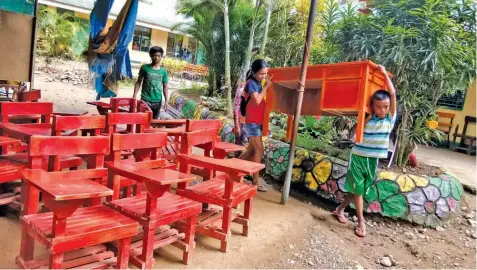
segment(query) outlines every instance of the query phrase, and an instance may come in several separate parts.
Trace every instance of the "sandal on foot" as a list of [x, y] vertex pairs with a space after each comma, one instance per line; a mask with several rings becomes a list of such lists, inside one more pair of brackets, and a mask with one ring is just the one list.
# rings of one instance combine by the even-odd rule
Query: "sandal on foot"
[[366, 236], [366, 231], [363, 229], [357, 227], [355, 230], [356, 237], [357, 236], [363, 238]]
[[342, 215], [338, 214], [338, 213], [335, 209], [332, 213], [333, 215], [337, 220], [339, 222], [342, 224], [346, 224], [348, 221], [346, 217]]

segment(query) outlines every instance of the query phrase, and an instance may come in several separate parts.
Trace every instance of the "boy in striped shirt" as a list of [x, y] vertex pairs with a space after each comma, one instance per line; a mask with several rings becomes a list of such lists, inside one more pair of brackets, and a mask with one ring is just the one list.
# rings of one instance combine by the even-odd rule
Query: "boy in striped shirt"
[[344, 224], [348, 221], [344, 215], [345, 208], [353, 201], [354, 201], [358, 219], [358, 224], [355, 230], [356, 235], [362, 237], [366, 237], [366, 227], [363, 215], [363, 195], [365, 195], [375, 178], [379, 158], [387, 158], [389, 141], [389, 137], [395, 123], [396, 117], [396, 96], [394, 87], [384, 67], [379, 65], [378, 68], [383, 74], [389, 91], [381, 90], [376, 91], [371, 98], [371, 102], [372, 114], [368, 115], [365, 122], [363, 141], [357, 144], [353, 147], [344, 188], [348, 194], [345, 199], [341, 204], [333, 213], [339, 222]]

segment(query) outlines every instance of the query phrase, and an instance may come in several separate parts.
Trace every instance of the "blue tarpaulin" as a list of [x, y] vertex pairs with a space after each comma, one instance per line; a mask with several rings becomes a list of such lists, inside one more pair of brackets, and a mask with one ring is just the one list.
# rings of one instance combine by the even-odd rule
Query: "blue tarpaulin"
[[138, 0], [128, 0], [123, 7], [120, 13], [111, 27], [107, 28], [108, 15], [115, 0], [101, 0], [96, 2], [94, 7], [90, 15], [90, 34], [88, 54], [88, 59], [89, 69], [96, 74], [95, 87], [97, 94], [97, 100], [103, 97], [113, 97], [117, 96], [118, 86], [118, 81], [125, 77], [132, 78], [132, 74], [129, 55], [128, 44], [132, 41], [136, 20], [138, 8]]

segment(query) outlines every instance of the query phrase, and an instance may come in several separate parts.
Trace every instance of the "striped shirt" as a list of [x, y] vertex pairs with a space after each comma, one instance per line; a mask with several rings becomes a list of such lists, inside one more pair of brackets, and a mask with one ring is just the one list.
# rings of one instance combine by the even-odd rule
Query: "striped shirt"
[[381, 119], [375, 115], [366, 123], [364, 130], [364, 134], [362, 142], [355, 145], [352, 150], [352, 153], [359, 156], [377, 158], [387, 158], [389, 142], [389, 137], [392, 130], [396, 121], [396, 117], [389, 114], [385, 118]]

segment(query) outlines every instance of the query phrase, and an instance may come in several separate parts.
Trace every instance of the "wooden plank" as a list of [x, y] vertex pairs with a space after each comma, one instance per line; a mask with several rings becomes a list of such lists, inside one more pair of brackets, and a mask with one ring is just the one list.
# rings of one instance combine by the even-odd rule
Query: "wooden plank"
[[[89, 179], [82, 179], [74, 178], [75, 182], [61, 176], [66, 174], [59, 172], [52, 174], [48, 173], [43, 170], [38, 169], [28, 170], [22, 171], [23, 180], [28, 181], [42, 191], [51, 195], [55, 201], [73, 200], [95, 198], [103, 197], [112, 195], [112, 190], [98, 183]], [[87, 170], [81, 170], [81, 172], [85, 172]]]
[[145, 182], [155, 183], [161, 185], [167, 185], [185, 182], [189, 182], [195, 180], [195, 176], [168, 169], [156, 168], [158, 169], [150, 168], [142, 168], [136, 169], [135, 164], [118, 164], [108, 163], [108, 167], [111, 171], [111, 173], [118, 174], [124, 177], [132, 179], [136, 181]]
[[135, 134], [112, 134], [112, 151], [126, 150], [143, 149], [155, 148], [159, 148], [163, 147], [167, 145], [167, 134], [163, 133], [139, 133]]
[[109, 153], [110, 147], [109, 142], [111, 138], [104, 136], [75, 137], [63, 136], [60, 137], [56, 136], [46, 136], [42, 137], [36, 136], [31, 138], [30, 143], [30, 150], [29, 152], [30, 156], [66, 156], [74, 154], [75, 155], [87, 155], [100, 154], [104, 155]]
[[192, 165], [200, 167], [228, 173], [245, 174], [253, 174], [265, 168], [264, 164], [233, 158], [231, 159], [218, 159], [191, 154], [192, 155], [179, 154], [178, 156], [179, 162], [183, 162], [189, 165]]

